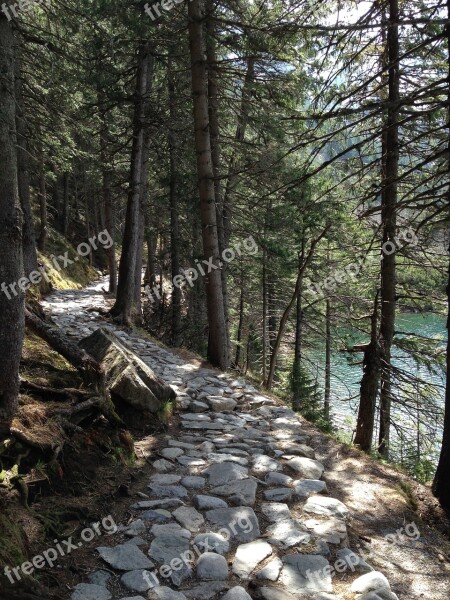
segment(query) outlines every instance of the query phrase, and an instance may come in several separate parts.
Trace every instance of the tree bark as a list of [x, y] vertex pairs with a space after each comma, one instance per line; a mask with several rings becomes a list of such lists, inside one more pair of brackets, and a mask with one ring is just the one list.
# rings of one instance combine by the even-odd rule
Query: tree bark
[[30, 159], [28, 148], [28, 138], [29, 136], [25, 111], [23, 92], [23, 80], [21, 72], [21, 66], [19, 58], [20, 44], [16, 39], [15, 85], [16, 103], [17, 152], [18, 178], [18, 185], [20, 202], [23, 214], [23, 224], [22, 237], [24, 269], [26, 276], [38, 269], [37, 258], [36, 243], [30, 196], [30, 175], [29, 171]]
[[383, 244], [390, 241], [394, 249], [392, 253], [384, 252], [381, 269], [381, 315], [380, 319], [379, 344], [381, 367], [380, 417], [379, 445], [378, 450], [383, 457], [388, 457], [389, 449], [391, 410], [391, 351], [395, 327], [396, 299], [396, 256], [395, 247], [397, 200], [398, 192], [399, 154], [399, 126], [400, 92], [399, 37], [398, 33], [399, 11], [398, 0], [389, 0], [389, 18], [387, 38], [388, 58], [388, 75], [389, 85], [387, 118], [385, 139], [386, 147], [385, 175], [383, 179], [382, 210], [383, 236]]
[[221, 274], [215, 199], [214, 180], [209, 122], [207, 83], [208, 83], [205, 55], [205, 48], [203, 27], [204, 11], [204, 0], [192, 0], [188, 5], [190, 50], [191, 58], [195, 136], [202, 230], [203, 251], [206, 261], [213, 261], [204, 278], [206, 291], [209, 332], [208, 345], [208, 359], [213, 365], [225, 370], [229, 365], [229, 346], [225, 316]]
[[45, 167], [44, 152], [41, 147], [40, 161], [39, 188], [40, 221], [40, 234], [38, 240], [38, 248], [41, 252], [45, 252], [48, 235], [48, 227], [47, 204], [47, 196], [45, 172]]
[[325, 374], [324, 397], [324, 414], [326, 419], [330, 420], [330, 407], [331, 385], [331, 302], [328, 297], [326, 300], [326, 338], [325, 361]]
[[[446, 512], [450, 515], [450, 412], [450, 382], [449, 378], [450, 370], [450, 242], [448, 249], [449, 255], [448, 275], [447, 290], [446, 288], [448, 305], [447, 328], [448, 336], [447, 343], [446, 366], [447, 377], [446, 379], [445, 402], [444, 429], [440, 457], [433, 483], [433, 492]], [[449, 157], [448, 170], [450, 174], [450, 25], [447, 25], [446, 31], [448, 58], [448, 75], [449, 79], [448, 94], [448, 111], [447, 115], [448, 121], [447, 125], [449, 134], [448, 149], [449, 147]], [[450, 0], [447, 0], [447, 11], [448, 17], [450, 20]], [[447, 195], [448, 204], [450, 205], [450, 183], [449, 185]]]
[[0, 346], [2, 350], [2, 359], [0, 363], [0, 436], [8, 433], [13, 418], [17, 409], [19, 389], [19, 369], [24, 332], [24, 294], [16, 287], [16, 293], [5, 291], [6, 286], [17, 283], [23, 275], [22, 227], [23, 223], [19, 197], [17, 163], [16, 112], [14, 65], [14, 40], [12, 26], [3, 13], [0, 13], [0, 104], [2, 112], [0, 120], [0, 225], [0, 283], [5, 283], [0, 293]]
[[150, 75], [150, 43], [142, 43], [139, 48], [134, 113], [133, 141], [131, 162], [130, 185], [128, 197], [122, 252], [119, 268], [119, 276], [116, 301], [111, 311], [112, 316], [127, 325], [140, 324], [141, 316], [140, 298], [141, 294], [141, 283], [137, 273], [142, 271], [142, 264], [138, 265], [140, 256], [142, 261], [142, 253], [139, 249], [139, 245], [142, 239], [143, 225], [142, 204], [142, 196], [145, 185], [145, 172], [144, 157], [145, 151], [146, 99], [148, 87], [148, 79]]

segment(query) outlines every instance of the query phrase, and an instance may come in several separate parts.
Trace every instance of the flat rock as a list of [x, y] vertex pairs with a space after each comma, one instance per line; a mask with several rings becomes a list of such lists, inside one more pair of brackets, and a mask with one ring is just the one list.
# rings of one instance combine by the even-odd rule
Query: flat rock
[[261, 509], [263, 513], [267, 518], [271, 522], [276, 522], [291, 519], [291, 514], [289, 508], [287, 504], [283, 503], [266, 502], [261, 504]]
[[333, 544], [339, 544], [346, 541], [348, 537], [347, 532], [347, 528], [345, 522], [339, 519], [330, 518], [325, 521], [322, 521], [313, 519], [309, 519], [303, 522], [306, 527], [314, 532], [314, 534], [323, 539], [328, 543]]
[[314, 460], [304, 457], [296, 457], [287, 461], [286, 464], [288, 466], [296, 472], [299, 473], [302, 478], [309, 479], [320, 479], [324, 471], [324, 465], [318, 461]]
[[381, 588], [365, 593], [359, 597], [358, 595], [358, 600], [399, 600], [398, 596], [391, 591], [385, 588]]
[[208, 467], [204, 472], [208, 477], [208, 483], [212, 486], [220, 486], [235, 481], [246, 479], [248, 476], [248, 469], [240, 465], [234, 463], [226, 462], [222, 464], [214, 464]]
[[252, 600], [251, 596], [248, 594], [244, 588], [240, 586], [236, 586], [229, 590], [222, 598], [222, 600]]
[[268, 472], [265, 477], [265, 482], [270, 485], [278, 485], [287, 486], [293, 484], [293, 479], [289, 476], [279, 472]]
[[157, 586], [152, 588], [147, 597], [150, 600], [187, 600], [185, 595], [172, 589], [168, 587], [162, 586]]
[[305, 480], [300, 480], [294, 481], [294, 488], [296, 495], [302, 498], [309, 498], [312, 494], [325, 493], [327, 492], [327, 487], [325, 481], [319, 480], [303, 479]]
[[219, 554], [226, 554], [229, 550], [229, 544], [226, 538], [220, 534], [212, 532], [198, 534], [193, 541], [193, 545], [203, 552], [215, 552]]
[[113, 568], [118, 570], [129, 571], [137, 569], [146, 569], [150, 568], [154, 565], [137, 546], [132, 544], [123, 544], [113, 547], [98, 547], [97, 550], [103, 560]]
[[323, 556], [312, 555], [292, 554], [283, 557], [283, 566], [280, 577], [280, 581], [289, 589], [293, 590], [297, 593], [318, 592], [332, 592], [332, 580], [328, 570], [329, 563]]
[[99, 585], [82, 583], [75, 586], [74, 590], [71, 596], [71, 600], [109, 600], [113, 597], [106, 587]]
[[254, 457], [252, 467], [253, 472], [259, 475], [267, 473], [273, 471], [282, 471], [282, 465], [278, 461], [273, 458], [263, 454]]
[[259, 522], [252, 508], [243, 506], [236, 508], [224, 508], [207, 511], [206, 516], [209, 522], [222, 528], [228, 532], [231, 538], [239, 542], [247, 542], [252, 541], [260, 536]]
[[171, 534], [178, 535], [187, 539], [190, 539], [192, 535], [190, 531], [181, 527], [178, 523], [172, 522], [173, 523], [161, 524], [157, 524], [152, 526], [150, 533], [155, 537], [167, 534]]
[[206, 465], [206, 463], [204, 459], [184, 455], [177, 458], [177, 462], [183, 466], [194, 467], [200, 467]]
[[213, 496], [201, 495], [196, 495], [193, 500], [195, 506], [200, 510], [207, 510], [219, 508], [227, 508], [228, 504], [223, 500], [219, 498]]
[[206, 457], [210, 464], [215, 464], [219, 463], [232, 462], [245, 466], [248, 464], [248, 459], [244, 457], [239, 456], [230, 454], [218, 453], [209, 453]]
[[174, 468], [174, 464], [163, 458], [153, 462], [153, 467], [158, 471], [162, 473], [166, 473], [172, 471]]
[[351, 586], [351, 591], [354, 593], [358, 593], [360, 594], [380, 589], [390, 589], [390, 585], [386, 577], [381, 573], [377, 571], [372, 571], [361, 576], [354, 581]]
[[237, 405], [237, 401], [231, 398], [226, 398], [219, 396], [207, 396], [207, 401], [212, 411], [217, 412], [222, 412], [233, 411]]
[[257, 572], [256, 578], [262, 580], [277, 581], [279, 577], [283, 564], [280, 558], [276, 557], [270, 561], [267, 565]]
[[146, 531], [146, 526], [142, 519], [138, 519], [130, 524], [124, 531], [124, 534], [131, 537], [137, 536]]
[[151, 484], [162, 485], [171, 485], [179, 483], [181, 479], [181, 475], [171, 474], [159, 474], [154, 475], [150, 477]]
[[94, 584], [101, 586], [106, 586], [112, 575], [110, 572], [103, 570], [100, 569], [88, 575], [88, 577], [89, 583]]
[[171, 448], [166, 448], [160, 451], [160, 454], [163, 458], [173, 460], [180, 456], [184, 454], [184, 451], [180, 448], [173, 447]]
[[226, 560], [223, 555], [211, 552], [206, 552], [199, 557], [197, 564], [197, 577], [201, 579], [224, 580], [228, 577], [228, 565]]
[[[174, 534], [164, 534], [155, 538], [150, 545], [149, 554], [154, 560], [163, 565], [170, 565], [171, 561], [175, 559], [179, 562], [185, 557], [187, 557], [190, 549], [190, 545], [189, 540], [182, 536]], [[192, 570], [190, 566], [183, 561], [180, 568], [171, 570], [169, 576], [172, 582], [177, 586], [181, 585], [184, 581], [192, 576]]]
[[152, 577], [150, 572], [145, 570], [133, 570], [127, 572], [121, 576], [120, 581], [126, 588], [133, 592], [146, 592], [154, 585], [154, 581]]
[[185, 487], [181, 485], [169, 485], [167, 486], [155, 484], [152, 483], [147, 486], [153, 495], [160, 497], [167, 498], [185, 498], [189, 495]]
[[297, 596], [292, 594], [285, 590], [279, 589], [281, 588], [269, 587], [266, 586], [259, 589], [261, 595], [264, 600], [296, 600]]
[[242, 579], [247, 579], [256, 567], [266, 558], [272, 554], [272, 547], [266, 542], [262, 540], [256, 540], [249, 543], [238, 546], [232, 568], [233, 573]]
[[255, 504], [257, 487], [257, 482], [252, 479], [244, 479], [246, 480], [237, 481], [221, 486], [216, 487], [211, 490], [212, 493], [220, 496], [224, 496], [229, 498], [230, 503], [236, 506], [252, 506]]
[[171, 499], [146, 500], [144, 500], [136, 503], [131, 506], [131, 508], [138, 509], [160, 509], [176, 507], [182, 504], [181, 500], [177, 498]]
[[375, 570], [363, 559], [348, 548], [343, 548], [338, 550], [336, 554], [336, 558], [341, 560], [345, 562], [348, 570], [355, 571], [358, 573], [369, 573]]
[[310, 447], [304, 444], [284, 444], [280, 447], [285, 455], [291, 455], [310, 458], [311, 459], [315, 459], [315, 451]]
[[189, 489], [202, 489], [206, 484], [206, 478], [198, 476], [186, 476], [181, 480], [181, 484], [185, 487]]
[[280, 488], [273, 489], [264, 491], [264, 498], [268, 501], [276, 502], [289, 501], [292, 499], [293, 493], [293, 489], [289, 488], [280, 487]]
[[266, 536], [268, 541], [279, 547], [286, 549], [298, 544], [304, 544], [309, 542], [312, 536], [300, 525], [290, 518], [290, 520], [278, 521], [269, 526], [266, 532]]
[[155, 510], [149, 510], [145, 511], [141, 514], [141, 518], [146, 521], [149, 521], [155, 523], [166, 523], [172, 519], [171, 513], [168, 512], [161, 509], [157, 509]]
[[327, 516], [344, 518], [348, 516], [349, 512], [347, 507], [343, 503], [336, 499], [324, 496], [315, 496], [309, 498], [303, 508], [304, 512]]
[[210, 409], [209, 408], [208, 404], [205, 403], [198, 400], [193, 400], [195, 401], [190, 402], [189, 407], [192, 412], [197, 413], [202, 413], [206, 412]]
[[172, 513], [174, 518], [185, 528], [192, 532], [197, 532], [204, 524], [204, 517], [195, 508], [182, 506], [177, 509]]

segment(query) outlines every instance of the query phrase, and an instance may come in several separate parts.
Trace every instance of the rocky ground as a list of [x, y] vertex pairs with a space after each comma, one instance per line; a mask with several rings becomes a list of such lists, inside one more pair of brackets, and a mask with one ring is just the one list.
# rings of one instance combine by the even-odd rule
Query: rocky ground
[[[177, 392], [180, 411], [180, 433], [164, 438], [157, 457], [153, 456], [147, 484], [130, 503], [131, 520], [119, 524], [115, 534], [102, 537], [92, 561], [102, 560], [103, 568], [94, 570], [67, 594], [71, 600], [142, 600], [146, 598], [165, 600], [199, 599], [246, 600], [250, 598], [270, 600], [310, 599], [315, 600], [393, 600], [404, 597], [393, 592], [386, 576], [371, 565], [355, 547], [351, 548], [349, 530], [356, 515], [339, 499], [328, 492], [326, 467], [317, 458], [306, 425], [294, 412], [259, 392], [245, 381], [201, 367], [135, 334], [129, 334], [109, 323], [102, 323], [103, 327], [111, 329]], [[54, 293], [43, 305], [57, 323], [76, 339], [89, 335], [98, 327], [99, 309], [105, 308], [102, 282], [83, 291]], [[410, 528], [411, 535], [403, 533], [403, 538], [414, 543], [415, 530]], [[335, 478], [329, 480], [335, 490]]]

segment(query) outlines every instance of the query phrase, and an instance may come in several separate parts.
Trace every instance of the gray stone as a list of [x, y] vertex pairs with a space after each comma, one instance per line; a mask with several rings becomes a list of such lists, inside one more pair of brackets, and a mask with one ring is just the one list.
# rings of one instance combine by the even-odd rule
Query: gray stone
[[268, 456], [262, 454], [254, 457], [253, 462], [252, 468], [253, 472], [259, 475], [267, 473], [273, 471], [282, 471], [282, 465], [276, 460]]
[[205, 403], [197, 400], [195, 400], [190, 403], [189, 407], [192, 412], [197, 413], [202, 413], [206, 412], [210, 409], [209, 408], [208, 404]]
[[245, 466], [248, 464], [248, 459], [244, 457], [238, 456], [234, 456], [230, 454], [218, 453], [209, 453], [206, 458], [210, 464], [233, 462]]
[[259, 590], [261, 595], [264, 600], [296, 600], [297, 596], [290, 593], [288, 591], [273, 587], [263, 587]]
[[186, 596], [183, 593], [175, 591], [168, 587], [162, 586], [153, 587], [147, 596], [149, 600], [186, 600]]
[[380, 589], [390, 589], [390, 585], [386, 577], [381, 573], [377, 571], [372, 571], [361, 576], [354, 581], [351, 586], [351, 591], [354, 593], [358, 593], [360, 594]]
[[137, 536], [146, 531], [146, 526], [144, 522], [140, 519], [138, 519], [130, 524], [124, 531], [124, 534], [131, 537]]
[[150, 484], [146, 487], [151, 490], [152, 494], [159, 497], [168, 498], [185, 498], [189, 495], [185, 487], [181, 485], [172, 485], [166, 486], [155, 484]]
[[348, 548], [343, 548], [338, 550], [336, 554], [336, 558], [344, 561], [348, 565], [347, 568], [358, 573], [367, 573], [375, 570], [363, 559]]
[[181, 418], [185, 421], [193, 421], [197, 423], [202, 422], [207, 422], [209, 423], [211, 421], [211, 417], [207, 415], [194, 413], [186, 413], [181, 415]]
[[177, 498], [169, 499], [148, 500], [150, 501], [144, 500], [139, 502], [132, 505], [131, 508], [138, 509], [153, 509], [169, 508], [176, 507], [182, 504], [181, 500]]
[[162, 473], [166, 473], [172, 471], [174, 467], [172, 463], [165, 459], [160, 459], [153, 462], [153, 467], [158, 471]]
[[183, 528], [177, 523], [172, 522], [167, 524], [161, 524], [153, 525], [150, 532], [155, 538], [161, 535], [170, 534], [178, 535], [185, 538], [190, 539], [192, 534], [188, 530]]
[[111, 577], [112, 576], [110, 572], [103, 570], [98, 570], [88, 575], [88, 577], [89, 583], [102, 586], [106, 586], [106, 585]]
[[155, 538], [150, 545], [149, 556], [161, 564], [168, 564], [174, 558], [179, 558], [181, 554], [189, 550], [190, 545], [188, 540], [183, 536], [175, 534], [163, 534]]
[[398, 596], [388, 589], [384, 588], [380, 588], [375, 590], [368, 592], [360, 596], [358, 596], [358, 600], [399, 600]]
[[286, 464], [303, 478], [308, 479], [320, 479], [322, 475], [324, 470], [324, 466], [318, 461], [314, 460], [304, 457], [296, 457], [287, 461]]
[[237, 405], [237, 401], [231, 398], [226, 398], [219, 396], [210, 396], [206, 399], [212, 411], [217, 412], [222, 412], [233, 411]]
[[275, 502], [288, 501], [292, 499], [293, 491], [289, 488], [277, 488], [275, 489], [267, 490], [263, 493], [266, 500]]
[[270, 485], [281, 485], [285, 486], [293, 484], [293, 479], [287, 475], [279, 472], [268, 472], [265, 478], [265, 482]]
[[244, 588], [240, 586], [236, 586], [229, 590], [222, 598], [222, 600], [252, 600], [251, 596], [246, 592]]
[[284, 444], [280, 446], [283, 451], [284, 455], [306, 457], [311, 459], [315, 459], [315, 451], [310, 447], [304, 444]]
[[200, 510], [208, 510], [218, 508], [227, 508], [228, 504], [223, 500], [219, 498], [211, 496], [203, 495], [196, 495], [193, 500], [196, 507]]
[[150, 572], [145, 570], [132, 570], [122, 575], [120, 582], [128, 589], [133, 592], [146, 592], [154, 585], [154, 581], [152, 577]]
[[171, 485], [179, 483], [181, 479], [181, 475], [171, 474], [156, 474], [152, 476], [151, 475], [150, 480], [152, 484], [161, 485]]
[[259, 579], [264, 580], [277, 581], [279, 577], [281, 571], [282, 565], [282, 561], [277, 557], [272, 560], [256, 574], [256, 578]]
[[196, 532], [203, 526], [204, 522], [204, 517], [195, 508], [182, 506], [176, 510], [172, 513], [174, 518], [185, 528], [192, 532]]
[[309, 542], [312, 536], [300, 525], [291, 519], [277, 522], [268, 527], [266, 534], [268, 541], [282, 548], [286, 549], [298, 544], [305, 544]]
[[160, 454], [163, 458], [171, 460], [173, 460], [180, 456], [184, 454], [184, 451], [180, 448], [173, 447], [171, 448], [166, 448], [162, 450], [161, 450]]
[[239, 506], [253, 506], [255, 503], [257, 487], [257, 482], [252, 479], [247, 479], [245, 480], [237, 481], [221, 486], [213, 488], [211, 492], [220, 496], [228, 497], [231, 504]]
[[113, 547], [98, 547], [97, 550], [103, 560], [115, 569], [126, 571], [137, 569], [144, 569], [151, 568], [153, 564], [138, 547], [132, 544], [124, 544]]
[[200, 467], [205, 465], [207, 463], [203, 460], [204, 459], [187, 456], [181, 456], [176, 459], [178, 463], [182, 465], [182, 466], [195, 467]]
[[106, 587], [100, 585], [92, 584], [88, 584], [82, 583], [75, 586], [74, 590], [71, 596], [71, 600], [109, 600], [112, 598], [111, 594]]
[[231, 482], [246, 479], [248, 476], [248, 469], [233, 463], [228, 462], [221, 464], [214, 464], [208, 467], [204, 472], [208, 477], [208, 481], [211, 486], [217, 486], [224, 485]]
[[187, 476], [182, 479], [181, 482], [182, 485], [189, 489], [202, 489], [206, 484], [206, 478], [198, 476]]
[[325, 516], [346, 518], [349, 513], [348, 509], [343, 503], [336, 499], [323, 496], [315, 496], [309, 498], [303, 508], [304, 512], [312, 513]]
[[272, 554], [272, 547], [266, 542], [262, 540], [256, 540], [252, 542], [238, 546], [232, 568], [233, 573], [242, 579], [247, 579], [256, 567], [266, 558]]
[[294, 488], [296, 495], [302, 498], [308, 498], [311, 494], [323, 493], [327, 492], [327, 487], [325, 482], [321, 480], [314, 480], [307, 479], [303, 480], [298, 480], [294, 482]]
[[171, 513], [167, 511], [160, 510], [150, 510], [144, 511], [141, 515], [141, 519], [149, 521], [155, 523], [166, 523], [172, 519]]
[[260, 532], [258, 520], [252, 508], [248, 507], [240, 507], [236, 508], [224, 508], [207, 511], [206, 516], [209, 522], [227, 530], [232, 538], [239, 542], [247, 542], [252, 541], [260, 536]]
[[195, 537], [193, 541], [193, 545], [204, 552], [215, 552], [219, 554], [226, 554], [229, 550], [229, 544], [225, 537], [217, 533], [210, 532], [206, 533], [199, 534]]
[[262, 512], [267, 518], [271, 522], [276, 522], [291, 519], [291, 514], [288, 505], [284, 503], [275, 503], [262, 503], [261, 508]]
[[209, 600], [214, 597], [219, 593], [229, 588], [228, 584], [222, 581], [208, 581], [210, 582], [201, 583], [194, 587], [184, 591], [186, 595], [189, 599], [196, 600]]
[[292, 554], [283, 557], [283, 567], [281, 572], [280, 581], [289, 589], [295, 590], [296, 593], [317, 592], [332, 592], [332, 580], [329, 571], [330, 564], [323, 556], [312, 555]]
[[334, 544], [339, 544], [347, 541], [347, 528], [345, 523], [341, 520], [333, 518], [329, 518], [325, 521], [321, 521], [313, 519], [309, 519], [303, 522], [306, 527], [314, 532], [314, 534], [324, 539], [327, 543]]
[[170, 439], [168, 442], [169, 446], [174, 447], [178, 447], [184, 449], [195, 449], [195, 445], [191, 443], [181, 441], [173, 439]]
[[250, 453], [246, 451], [233, 446], [234, 447], [225, 448], [221, 448], [217, 451], [220, 453], [233, 455], [243, 457], [248, 457]]
[[225, 580], [228, 576], [228, 565], [226, 560], [222, 555], [211, 552], [206, 552], [200, 556], [197, 563], [197, 575], [200, 579]]
[[144, 597], [139, 595], [140, 596], [128, 596], [124, 598], [120, 599], [123, 600], [145, 600], [145, 598]]

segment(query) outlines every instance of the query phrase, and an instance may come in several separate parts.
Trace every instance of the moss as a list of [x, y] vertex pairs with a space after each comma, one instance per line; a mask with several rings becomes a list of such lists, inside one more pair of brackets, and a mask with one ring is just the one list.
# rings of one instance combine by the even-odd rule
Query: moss
[[20, 523], [18, 523], [16, 518], [7, 511], [2, 510], [0, 513], [0, 567], [7, 566], [14, 566], [22, 564], [27, 558], [25, 542]]

